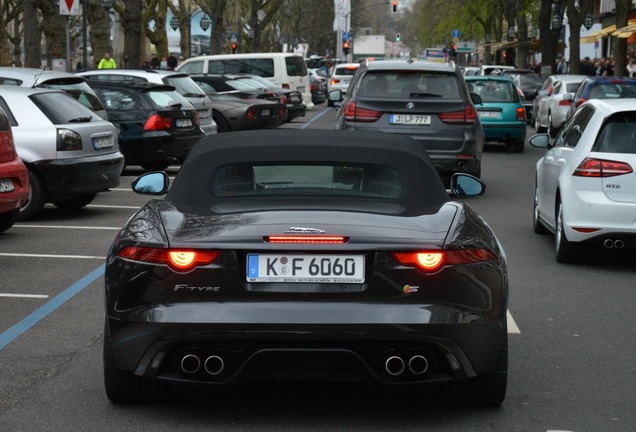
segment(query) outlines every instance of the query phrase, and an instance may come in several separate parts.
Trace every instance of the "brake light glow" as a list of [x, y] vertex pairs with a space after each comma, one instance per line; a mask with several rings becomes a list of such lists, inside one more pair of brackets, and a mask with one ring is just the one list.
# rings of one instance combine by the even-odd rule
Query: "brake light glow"
[[121, 250], [117, 255], [118, 257], [129, 260], [138, 262], [156, 264], [162, 264], [167, 265], [173, 269], [179, 271], [188, 271], [195, 267], [207, 265], [215, 261], [221, 253], [217, 250], [196, 250], [174, 249], [168, 249], [130, 246]]
[[172, 119], [162, 117], [158, 114], [154, 114], [148, 119], [144, 125], [144, 131], [162, 130], [166, 130], [170, 128], [172, 124]]
[[253, 120], [256, 116], [256, 110], [254, 107], [250, 107], [246, 112], [245, 117], [248, 120]]
[[591, 158], [585, 158], [573, 172], [573, 176], [582, 177], [597, 177], [601, 178], [610, 177], [632, 173], [633, 169], [628, 163]]
[[407, 266], [413, 266], [425, 272], [433, 272], [449, 265], [456, 265], [473, 264], [493, 260], [496, 258], [494, 254], [488, 250], [484, 249], [467, 249], [463, 250], [440, 250], [424, 251], [402, 252], [393, 252], [392, 254], [397, 261], [402, 265]]
[[516, 120], [520, 121], [524, 121], [526, 120], [525, 109], [522, 107], [518, 107], [516, 111]]
[[579, 98], [576, 102], [575, 107], [578, 107], [585, 102], [586, 102], [587, 99], [585, 98]]
[[561, 99], [558, 104], [560, 106], [570, 106], [572, 104], [571, 101], [563, 99]]
[[467, 105], [463, 111], [456, 111], [444, 113], [439, 114], [439, 118], [445, 123], [458, 124], [471, 124], [476, 121], [477, 115], [475, 108], [471, 105]]
[[340, 80], [335, 78], [332, 78], [330, 82], [331, 82], [332, 85], [336, 84], [340, 82]]
[[268, 243], [279, 243], [296, 244], [300, 243], [309, 244], [342, 244], [346, 242], [345, 237], [341, 236], [308, 235], [275, 235], [273, 236], [268, 236], [265, 238]]
[[351, 102], [346, 105], [343, 113], [345, 121], [368, 122], [373, 122], [378, 120], [382, 116], [382, 112], [378, 111], [359, 108], [357, 107], [355, 102]]

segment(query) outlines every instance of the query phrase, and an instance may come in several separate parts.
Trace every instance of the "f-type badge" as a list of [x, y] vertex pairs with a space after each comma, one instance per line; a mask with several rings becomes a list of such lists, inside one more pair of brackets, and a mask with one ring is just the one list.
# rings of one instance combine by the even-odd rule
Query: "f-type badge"
[[410, 110], [414, 110], [415, 108], [415, 104], [411, 102], [409, 102], [406, 106], [407, 109]]
[[290, 227], [289, 229], [285, 231], [285, 234], [324, 234], [327, 232], [325, 231], [320, 229], [304, 227]]

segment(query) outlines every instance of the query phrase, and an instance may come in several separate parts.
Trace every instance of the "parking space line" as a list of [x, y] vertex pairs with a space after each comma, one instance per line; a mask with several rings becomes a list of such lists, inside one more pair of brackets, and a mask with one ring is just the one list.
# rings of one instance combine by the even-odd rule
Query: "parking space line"
[[32, 294], [18, 294], [4, 293], [0, 293], [0, 297], [9, 298], [26, 298], [41, 299], [50, 297], [48, 295]]
[[16, 324], [0, 334], [0, 351], [6, 346], [31, 328], [96, 280], [104, 275], [105, 265], [103, 264], [76, 282]]
[[104, 205], [90, 204], [85, 207], [90, 208], [103, 208], [124, 209], [132, 209], [136, 210], [140, 208], [140, 206], [133, 206], [113, 205]]
[[508, 333], [517, 334], [521, 334], [520, 330], [509, 311], [507, 311], [507, 317]]
[[41, 258], [53, 258], [76, 259], [91, 259], [104, 260], [107, 258], [104, 256], [76, 255], [66, 255], [44, 254], [37, 254], [15, 253], [0, 253], [0, 256], [13, 257], [18, 257]]

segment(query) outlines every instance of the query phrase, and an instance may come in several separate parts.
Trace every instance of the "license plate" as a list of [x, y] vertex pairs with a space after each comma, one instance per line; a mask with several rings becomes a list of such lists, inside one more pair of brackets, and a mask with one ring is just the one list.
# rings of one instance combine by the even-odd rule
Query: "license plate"
[[247, 254], [247, 273], [246, 277], [248, 282], [285, 282], [308, 283], [364, 283], [364, 255], [324, 255], [302, 254]]
[[298, 88], [297, 86], [297, 91], [301, 92], [301, 93], [305, 92], [305, 88], [307, 87], [303, 86], [299, 86]]
[[187, 128], [192, 126], [192, 122], [191, 119], [176, 119], [175, 122], [177, 128]]
[[259, 112], [259, 116], [262, 117], [267, 117], [271, 116], [271, 110], [269, 109], [261, 109]]
[[480, 118], [494, 119], [501, 119], [502, 117], [502, 113], [498, 111], [478, 111], [478, 114]]
[[422, 115], [400, 114], [391, 114], [389, 117], [389, 123], [392, 124], [420, 125], [431, 125], [431, 115]]
[[113, 137], [111, 136], [104, 136], [100, 137], [93, 137], [92, 140], [93, 145], [94, 149], [98, 150], [107, 149], [113, 148], [114, 144], [113, 143]]
[[9, 179], [0, 179], [0, 193], [3, 193], [10, 192], [14, 191], [14, 187], [13, 182]]

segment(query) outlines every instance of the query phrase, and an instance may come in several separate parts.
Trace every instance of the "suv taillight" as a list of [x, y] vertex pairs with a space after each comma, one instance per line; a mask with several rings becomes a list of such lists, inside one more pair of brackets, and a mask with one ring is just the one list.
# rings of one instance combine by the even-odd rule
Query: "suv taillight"
[[439, 118], [445, 123], [458, 124], [473, 124], [476, 120], [477, 115], [474, 106], [467, 105], [463, 111], [456, 111], [444, 113], [439, 114]]
[[83, 146], [81, 136], [77, 132], [67, 129], [57, 129], [57, 151], [75, 151], [82, 150]]
[[7, 162], [12, 161], [16, 159], [16, 154], [15, 147], [13, 142], [12, 133], [10, 129], [4, 131], [0, 131], [0, 162]]
[[350, 102], [345, 106], [344, 113], [343, 112], [345, 121], [368, 122], [373, 122], [377, 120], [382, 116], [382, 112], [373, 110], [363, 109], [357, 107], [355, 102]]
[[166, 130], [170, 128], [172, 124], [172, 119], [163, 117], [158, 114], [154, 114], [147, 120], [144, 126], [144, 131], [162, 130]]

